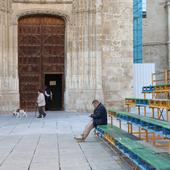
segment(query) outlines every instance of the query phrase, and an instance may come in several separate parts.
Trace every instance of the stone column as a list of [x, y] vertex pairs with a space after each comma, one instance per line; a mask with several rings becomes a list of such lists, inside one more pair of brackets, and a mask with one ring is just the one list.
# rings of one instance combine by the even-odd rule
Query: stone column
[[18, 100], [16, 93], [16, 83], [17, 85], [16, 78], [17, 74], [16, 73], [16, 67], [14, 67], [16, 61], [13, 57], [14, 51], [12, 51], [13, 47], [11, 43], [13, 42], [12, 36], [13, 32], [11, 29], [10, 16], [11, 18], [11, 0], [1, 0], [0, 7], [0, 55], [0, 111], [4, 112], [6, 111], [10, 111], [17, 108], [15, 107], [18, 107], [17, 99]]
[[1, 36], [0, 41], [0, 109], [1, 111], [6, 110], [6, 94], [8, 90], [8, 62], [7, 64], [8, 56], [8, 50], [9, 46], [8, 41], [9, 36], [8, 33], [10, 32], [8, 32], [9, 12], [8, 0], [2, 0], [0, 4], [0, 38]]
[[72, 44], [71, 62], [69, 62], [71, 65], [70, 70], [67, 70], [67, 77], [70, 76], [69, 82], [67, 80], [67, 86], [65, 98], [66, 100], [66, 110], [72, 110], [87, 111], [92, 109], [91, 101], [96, 98], [103, 101], [102, 77], [102, 67], [101, 60], [102, 56], [101, 39], [101, 26], [102, 22], [101, 11], [98, 7], [99, 1], [93, 0], [76, 0], [73, 2], [72, 25]]
[[103, 39], [103, 46], [102, 55], [103, 59], [102, 62], [103, 70], [102, 68], [103, 74], [103, 86], [104, 96], [105, 102], [107, 106], [119, 109], [119, 110], [123, 108], [124, 104], [124, 98], [127, 97], [132, 96], [132, 83], [133, 51], [133, 0], [103, 0], [103, 29], [102, 33]]
[[102, 12], [103, 4], [102, 0], [96, 0], [95, 3], [96, 10], [95, 19], [95, 24], [93, 25], [95, 28], [95, 38], [96, 36], [95, 40], [97, 41], [93, 42], [96, 44], [96, 51], [95, 49], [96, 53], [96, 97], [94, 98], [99, 99], [103, 102], [104, 102], [103, 94], [103, 90], [102, 73]]

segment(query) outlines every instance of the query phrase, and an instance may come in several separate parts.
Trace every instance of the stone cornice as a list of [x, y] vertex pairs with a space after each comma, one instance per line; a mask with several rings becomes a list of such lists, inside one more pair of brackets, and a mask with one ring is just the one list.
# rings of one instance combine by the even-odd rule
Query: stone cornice
[[65, 11], [59, 10], [61, 11], [57, 10], [58, 11], [47, 8], [43, 9], [45, 8], [40, 9], [42, 8], [35, 8], [33, 9], [28, 9], [20, 10], [15, 13], [13, 13], [12, 18], [13, 23], [11, 24], [16, 25], [18, 24], [18, 19], [23, 16], [35, 14], [46, 14], [55, 15], [63, 17], [64, 20], [68, 23], [70, 23], [70, 14]]
[[51, 1], [41, 0], [34, 2], [36, 1], [30, 0], [26, 0], [28, 1], [22, 0], [23, 1], [19, 0], [13, 0], [13, 3], [24, 3], [39, 4], [72, 4], [73, 2], [73, 0], [61, 0]]
[[142, 44], [144, 45], [142, 46], [153, 46], [166, 45], [170, 43], [170, 42], [147, 42]]

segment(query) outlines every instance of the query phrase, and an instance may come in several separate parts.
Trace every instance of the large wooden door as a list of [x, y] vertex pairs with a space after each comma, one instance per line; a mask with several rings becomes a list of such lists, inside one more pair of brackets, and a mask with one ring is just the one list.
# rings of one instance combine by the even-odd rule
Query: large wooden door
[[[30, 16], [24, 17], [19, 19], [18, 30], [18, 58], [19, 79], [20, 101], [20, 107], [26, 110], [32, 110], [35, 108], [35, 104], [37, 96], [37, 92], [39, 88], [43, 88], [45, 84], [45, 74], [60, 74], [64, 75], [64, 55], [65, 23], [62, 18], [58, 17], [43, 15], [37, 15], [35, 16]], [[64, 91], [64, 86], [61, 90]], [[62, 81], [62, 86], [64, 83]]]

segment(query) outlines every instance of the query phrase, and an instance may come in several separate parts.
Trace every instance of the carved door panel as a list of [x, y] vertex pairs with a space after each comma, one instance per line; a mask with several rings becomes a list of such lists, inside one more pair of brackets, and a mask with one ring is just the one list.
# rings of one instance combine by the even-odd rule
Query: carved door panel
[[20, 101], [20, 107], [28, 110], [32, 110], [35, 108], [35, 104], [37, 96], [37, 92], [39, 88], [44, 88], [44, 75], [47, 73], [57, 73], [64, 74], [64, 37], [65, 27], [63, 19], [51, 16], [38, 16], [31, 16], [22, 18], [19, 20], [18, 37], [18, 59], [19, 79]]

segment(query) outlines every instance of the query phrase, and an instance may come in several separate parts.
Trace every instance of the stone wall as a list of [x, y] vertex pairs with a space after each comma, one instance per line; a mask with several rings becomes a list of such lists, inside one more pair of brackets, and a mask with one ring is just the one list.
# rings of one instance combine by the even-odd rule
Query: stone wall
[[[3, 87], [6, 82], [9, 86], [5, 86], [6, 92], [1, 85], [0, 92], [1, 97], [7, 96], [8, 102], [4, 100], [3, 107], [1, 106], [0, 110], [11, 110], [19, 107], [18, 67], [18, 55], [17, 38], [18, 40], [17, 30], [18, 18], [25, 15], [42, 13], [62, 16], [66, 22], [65, 62], [66, 66], [65, 68], [66, 78], [65, 97], [64, 101], [65, 105], [65, 110], [70, 111], [87, 111], [92, 110], [91, 101], [96, 98], [102, 101], [108, 106], [123, 107], [123, 98], [131, 95], [132, 65], [133, 56], [132, 51], [133, 47], [132, 40], [132, 24], [133, 26], [132, 7], [133, 1], [131, 0], [83, 0], [42, 0], [13, 0], [10, 12], [7, 12], [3, 15], [9, 17], [5, 34], [10, 37], [4, 38], [3, 43], [8, 41], [8, 47], [3, 50], [7, 53], [2, 58], [4, 67], [8, 68], [4, 65], [8, 65], [9, 75], [5, 71], [1, 71], [5, 74], [5, 82], [2, 77], [1, 79]], [[11, 95], [12, 91], [14, 98], [14, 104], [11, 104]], [[0, 48], [4, 47], [2, 44]]]
[[133, 46], [133, 10], [132, 6], [133, 0], [114, 0], [116, 1], [109, 0], [105, 0], [103, 4], [103, 27], [102, 31], [103, 43], [102, 42], [103, 52], [102, 60], [103, 66], [103, 82], [104, 96], [105, 102], [109, 105], [116, 107], [123, 107], [124, 102], [124, 98], [131, 95], [132, 84], [131, 79], [132, 81], [132, 76], [133, 50], [132, 52]]
[[168, 37], [168, 18], [167, 13], [166, 0], [148, 0], [147, 3], [147, 17], [143, 19], [143, 62], [146, 63], [155, 63], [156, 65], [156, 71], [161, 71], [168, 68], [168, 49], [167, 45]]
[[72, 87], [67, 89], [67, 100], [68, 108], [75, 108], [79, 110], [89, 110], [91, 107], [91, 102], [94, 98], [98, 98], [108, 106], [122, 108], [124, 104], [124, 97], [131, 96], [132, 82], [132, 68], [133, 58], [132, 54], [133, 44], [132, 11], [132, 0], [125, 1], [99, 0], [98, 1], [94, 0], [89, 1], [87, 0], [79, 0], [74, 3], [73, 16], [73, 22], [75, 34], [73, 33], [73, 40], [72, 56], [74, 59], [72, 65], [72, 70], [69, 77], [71, 78], [70, 83]]

